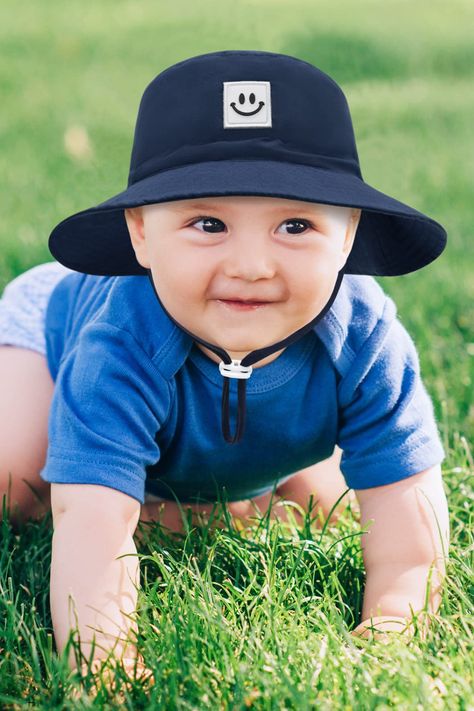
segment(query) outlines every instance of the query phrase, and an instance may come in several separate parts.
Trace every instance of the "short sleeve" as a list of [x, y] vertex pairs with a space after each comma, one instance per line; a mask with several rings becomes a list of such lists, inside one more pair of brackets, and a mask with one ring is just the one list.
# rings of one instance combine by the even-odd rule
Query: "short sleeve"
[[424, 470], [443, 461], [445, 454], [438, 431], [432, 402], [421, 378], [419, 360], [413, 340], [397, 318], [384, 316], [378, 322], [356, 356], [348, 371], [338, 384], [339, 427], [337, 444], [342, 450], [340, 467], [348, 486], [355, 489], [369, 488], [392, 483]]
[[169, 386], [135, 338], [128, 332], [106, 323], [90, 323], [81, 334], [78, 343], [60, 365], [53, 395], [48, 424], [48, 447], [45, 465], [40, 474], [44, 480], [53, 483], [74, 483], [97, 484], [112, 487], [144, 503], [146, 468], [160, 459], [160, 450], [155, 437], [166, 419], [170, 403]]

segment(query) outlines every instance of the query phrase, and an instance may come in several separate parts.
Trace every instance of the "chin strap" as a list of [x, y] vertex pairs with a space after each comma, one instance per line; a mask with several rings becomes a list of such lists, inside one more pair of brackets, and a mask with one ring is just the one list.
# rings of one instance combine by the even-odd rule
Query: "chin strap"
[[[245, 427], [246, 405], [246, 381], [251, 376], [253, 364], [297, 341], [317, 324], [325, 315], [330, 308], [340, 288], [345, 270], [346, 264], [338, 273], [333, 291], [327, 303], [318, 315], [310, 322], [286, 338], [275, 344], [255, 350], [248, 354], [241, 360], [233, 360], [225, 350], [214, 344], [208, 343], [185, 328], [172, 317], [162, 303], [154, 283], [151, 270], [147, 268], [147, 273], [155, 294], [161, 306], [171, 320], [181, 329], [195, 340], [212, 351], [222, 359], [219, 365], [219, 371], [223, 375], [222, 410], [221, 425], [224, 438], [229, 444], [237, 443], [242, 439]], [[236, 432], [233, 439], [230, 434], [229, 381], [230, 377], [238, 380], [237, 387], [238, 406]]]

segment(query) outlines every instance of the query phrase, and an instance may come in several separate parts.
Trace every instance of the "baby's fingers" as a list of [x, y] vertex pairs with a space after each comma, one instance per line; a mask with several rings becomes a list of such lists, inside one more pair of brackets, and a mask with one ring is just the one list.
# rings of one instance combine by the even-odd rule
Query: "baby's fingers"
[[146, 665], [142, 657], [140, 655], [137, 659], [131, 658], [124, 658], [118, 663], [122, 665], [124, 670], [129, 678], [145, 683], [153, 685], [155, 681], [153, 673]]
[[[91, 665], [84, 663], [81, 667], [81, 689], [73, 688], [70, 693], [72, 699], [77, 700], [83, 695], [84, 691], [93, 698], [96, 696], [101, 686], [109, 690], [112, 694], [116, 694], [119, 688], [123, 688], [123, 675], [126, 674], [125, 686], [130, 692], [137, 681], [143, 685], [154, 684], [155, 680], [152, 672], [145, 664], [142, 658], [138, 657], [137, 659], [131, 658], [125, 658], [120, 660], [116, 660], [108, 664], [102, 660], [94, 660]], [[88, 677], [88, 683], [84, 680]]]

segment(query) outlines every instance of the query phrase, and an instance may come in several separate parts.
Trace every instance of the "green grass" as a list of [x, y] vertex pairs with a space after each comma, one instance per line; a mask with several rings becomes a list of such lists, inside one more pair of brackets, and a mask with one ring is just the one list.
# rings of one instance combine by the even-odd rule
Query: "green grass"
[[[114, 705], [126, 708], [215, 709], [389, 709], [470, 709], [474, 700], [472, 694], [474, 627], [471, 615], [473, 550], [472, 515], [461, 500], [451, 506], [454, 542], [442, 606], [433, 620], [426, 640], [416, 636], [407, 644], [395, 635], [388, 645], [353, 639], [349, 631], [359, 619], [364, 583], [359, 524], [349, 507], [336, 526], [318, 531], [308, 516], [303, 526], [279, 524], [258, 516], [250, 529], [239, 531], [229, 523], [225, 529], [212, 530], [205, 526], [189, 528], [187, 534], [169, 534], [157, 524], [141, 524], [141, 583], [138, 610], [140, 628], [138, 646], [155, 678], [155, 685], [145, 690], [138, 681], [127, 690], [119, 675]], [[51, 515], [39, 523], [29, 522], [16, 535], [6, 520], [3, 524], [0, 553], [0, 617], [3, 621], [0, 701], [4, 706], [36, 708], [88, 708], [87, 686], [80, 700], [67, 701], [69, 690], [78, 685], [77, 676], [66, 669], [65, 658], [54, 655], [47, 582], [50, 559]], [[445, 471], [450, 501], [467, 494], [469, 488], [458, 485], [459, 473], [468, 474], [467, 462], [461, 471]], [[94, 700], [98, 707], [114, 707], [113, 696], [104, 686]]]
[[[443, 466], [451, 513], [452, 543], [443, 603], [426, 639], [406, 644], [395, 638], [389, 646], [356, 642], [347, 631], [358, 621], [364, 578], [357, 522], [348, 510], [338, 526], [321, 534], [313, 527], [288, 529], [256, 523], [251, 532], [194, 530], [184, 537], [169, 537], [156, 525], [141, 548], [143, 588], [140, 594], [140, 646], [157, 682], [147, 695], [135, 686], [128, 708], [229, 709], [473, 709], [473, 506], [473, 479], [474, 247], [473, 243], [474, 139], [472, 135], [474, 54], [472, 35], [474, 5], [466, 1], [363, 0], [359, 1], [271, 0], [175, 2], [103, 0], [99, 2], [8, 0], [0, 5], [0, 186], [2, 197], [0, 288], [20, 272], [52, 258], [47, 247], [48, 234], [59, 220], [121, 191], [126, 185], [136, 111], [144, 87], [162, 69], [191, 55], [223, 49], [261, 49], [291, 54], [314, 63], [341, 83], [351, 108], [362, 172], [366, 182], [432, 216], [448, 229], [448, 247], [437, 261], [418, 273], [377, 280], [396, 301], [400, 317], [417, 344], [424, 380], [433, 400], [447, 456]], [[13, 530], [7, 519], [2, 525], [0, 543], [0, 706], [10, 708], [67, 708], [64, 693], [68, 672], [54, 651], [48, 594], [51, 535], [50, 518]], [[65, 148], [64, 135], [72, 125], [86, 130], [92, 148], [89, 157], [76, 158]], [[108, 705], [99, 697], [96, 706]]]

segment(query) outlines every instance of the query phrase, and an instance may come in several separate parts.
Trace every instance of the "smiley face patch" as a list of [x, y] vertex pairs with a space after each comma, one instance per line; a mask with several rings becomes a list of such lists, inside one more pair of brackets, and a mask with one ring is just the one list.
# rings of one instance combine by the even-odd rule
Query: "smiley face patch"
[[270, 82], [264, 81], [240, 81], [236, 82], [223, 82], [223, 128], [238, 128], [272, 127]]

